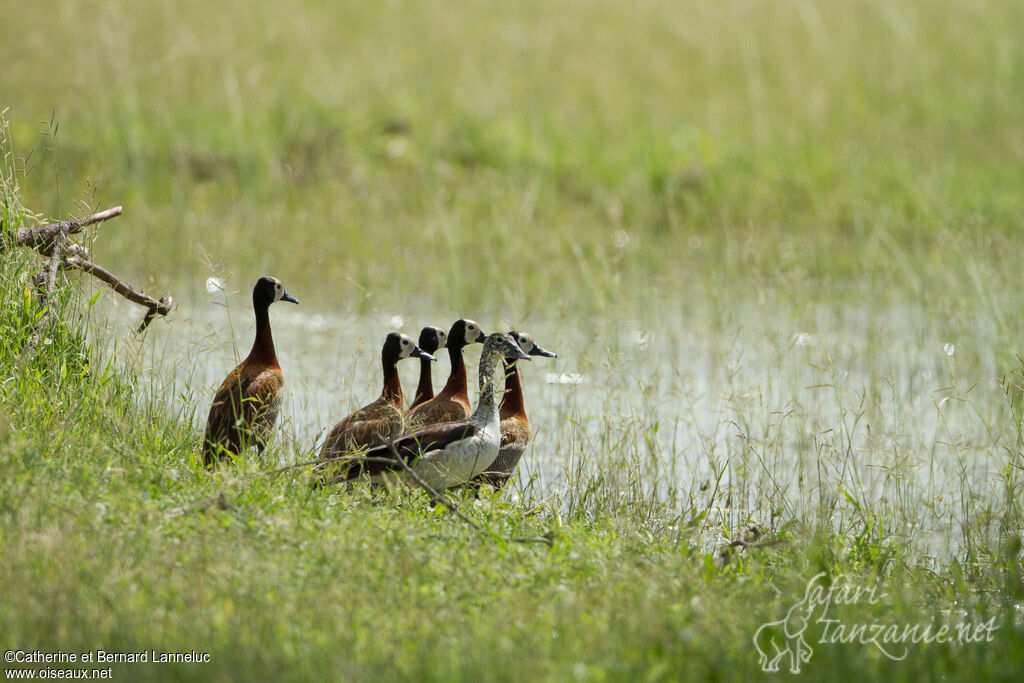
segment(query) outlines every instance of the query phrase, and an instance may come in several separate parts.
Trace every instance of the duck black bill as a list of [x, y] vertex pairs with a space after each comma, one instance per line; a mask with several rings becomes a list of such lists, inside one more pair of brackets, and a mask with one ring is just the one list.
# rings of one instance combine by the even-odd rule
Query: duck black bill
[[478, 336], [474, 341], [478, 343], [482, 343], [484, 342], [486, 338], [486, 334], [481, 330]]
[[530, 356], [524, 352], [517, 345], [506, 353], [506, 358], [512, 359], [523, 360], [531, 360]]
[[528, 354], [545, 357], [557, 358], [558, 354], [544, 349], [536, 345], [535, 344], [533, 348]]
[[436, 357], [424, 351], [417, 346], [413, 350], [410, 354], [413, 358], [414, 357], [425, 359], [431, 361], [437, 361]]
[[299, 304], [299, 300], [293, 297], [286, 292], [282, 295], [281, 300], [284, 301], [296, 304]]

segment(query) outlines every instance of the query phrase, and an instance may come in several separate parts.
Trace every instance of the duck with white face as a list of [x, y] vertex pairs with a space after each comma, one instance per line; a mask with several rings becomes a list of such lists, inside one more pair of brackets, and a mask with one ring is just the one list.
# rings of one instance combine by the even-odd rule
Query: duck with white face
[[[488, 484], [498, 491], [506, 484], [513, 474], [529, 443], [532, 433], [525, 409], [519, 368], [516, 360], [505, 360], [505, 388], [499, 412], [500, 418], [501, 443], [499, 453], [494, 462], [484, 472], [473, 479], [470, 486], [476, 488], [483, 484]], [[539, 357], [557, 358], [557, 354], [540, 347], [531, 335], [513, 330], [508, 334], [515, 339], [522, 350], [530, 356]]]
[[386, 337], [381, 354], [383, 377], [383, 387], [380, 396], [374, 401], [350, 414], [335, 425], [329, 434], [321, 452], [321, 458], [332, 458], [364, 448], [375, 446], [397, 437], [402, 433], [404, 423], [402, 411], [403, 405], [403, 395], [397, 365], [399, 361], [408, 358], [418, 358], [426, 362], [436, 361], [435, 357], [421, 349], [408, 335], [392, 332]]
[[[413, 401], [410, 405], [409, 411], [433, 398], [434, 394], [432, 382], [432, 364], [428, 361], [421, 358], [419, 380]], [[441, 348], [445, 348], [447, 341], [447, 333], [443, 328], [432, 326], [426, 326], [421, 331], [418, 343], [419, 347], [427, 353], [434, 354]]]
[[[425, 426], [405, 435], [391, 444], [372, 449], [364, 454], [374, 460], [358, 465], [350, 465], [345, 472], [330, 481], [335, 484], [348, 482], [365, 475], [376, 482], [394, 475], [406, 481], [410, 479], [403, 465], [394, 459], [396, 453], [420, 478], [437, 491], [464, 485], [486, 470], [497, 457], [501, 440], [496, 385], [503, 360], [529, 360], [530, 356], [522, 351], [512, 336], [498, 333], [486, 336], [479, 366], [480, 398], [475, 410], [468, 420]], [[390, 459], [394, 464], [379, 461]]]
[[463, 355], [463, 349], [470, 344], [483, 343], [486, 336], [477, 322], [467, 319], [460, 319], [453, 324], [447, 336], [446, 346], [451, 362], [451, 372], [446, 384], [436, 396], [411, 408], [406, 416], [406, 431], [427, 425], [467, 419], [471, 411], [469, 400], [467, 375]]
[[269, 306], [278, 300], [298, 304], [298, 300], [288, 294], [280, 280], [267, 276], [259, 278], [253, 289], [252, 298], [256, 324], [256, 336], [249, 355], [225, 378], [215, 395], [209, 414], [203, 442], [204, 463], [209, 466], [223, 459], [239, 456], [248, 446], [255, 446], [258, 452], [262, 452], [278, 416], [283, 398], [284, 377], [277, 358], [269, 318]]

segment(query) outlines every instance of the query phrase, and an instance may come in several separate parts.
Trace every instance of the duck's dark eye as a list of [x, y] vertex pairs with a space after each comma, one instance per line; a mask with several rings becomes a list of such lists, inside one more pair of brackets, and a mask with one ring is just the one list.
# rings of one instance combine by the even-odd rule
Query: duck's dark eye
[[475, 326], [471, 324], [467, 326], [469, 330], [471, 330], [475, 329]]
[[402, 344], [406, 346], [408, 346], [410, 342], [407, 340], [402, 340]]

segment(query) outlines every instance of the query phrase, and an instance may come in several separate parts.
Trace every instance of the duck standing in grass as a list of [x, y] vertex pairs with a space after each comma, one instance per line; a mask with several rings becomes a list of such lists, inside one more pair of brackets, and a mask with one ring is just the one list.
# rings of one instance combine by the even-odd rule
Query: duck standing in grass
[[390, 459], [391, 463], [376, 461], [347, 466], [345, 472], [329, 481], [335, 484], [346, 483], [366, 474], [373, 481], [380, 481], [390, 476], [408, 480], [408, 475], [401, 463], [394, 460], [395, 453], [411, 467], [415, 473], [437, 492], [465, 484], [487, 469], [497, 456], [501, 439], [496, 386], [502, 359], [530, 360], [529, 356], [522, 351], [511, 336], [499, 333], [486, 337], [479, 365], [480, 396], [476, 409], [468, 420], [431, 425], [420, 428], [394, 441], [391, 446], [385, 445], [371, 449], [364, 454], [367, 458]]
[[326, 440], [321, 453], [321, 458], [332, 458], [354, 450], [378, 445], [401, 434], [403, 427], [403, 394], [397, 367], [398, 361], [405, 358], [416, 357], [428, 363], [437, 359], [416, 345], [409, 336], [392, 331], [386, 338], [381, 353], [383, 376], [383, 390], [376, 400], [352, 413], [336, 424]]
[[225, 379], [216, 393], [210, 410], [203, 442], [203, 453], [206, 466], [226, 457], [238, 456], [248, 446], [255, 445], [258, 452], [262, 452], [279, 413], [283, 395], [284, 378], [276, 354], [269, 318], [269, 306], [276, 301], [285, 301], [298, 304], [298, 300], [288, 294], [279, 280], [266, 276], [260, 278], [254, 287], [252, 296], [256, 322], [256, 336], [250, 353]]
[[467, 374], [463, 356], [463, 348], [472, 343], [482, 343], [487, 336], [474, 320], [460, 319], [453, 324], [447, 338], [447, 347], [451, 362], [451, 372], [446, 384], [436, 396], [412, 408], [406, 415], [406, 430], [434, 424], [468, 419], [471, 411], [468, 394]]
[[[416, 392], [413, 401], [410, 405], [409, 411], [434, 397], [432, 379], [432, 366], [431, 361], [420, 358], [420, 374]], [[429, 354], [434, 354], [441, 348], [446, 347], [447, 332], [440, 327], [428, 326], [422, 329], [418, 342], [419, 348]]]
[[[504, 362], [506, 375], [504, 392], [499, 412], [501, 439], [499, 454], [493, 463], [484, 472], [473, 479], [469, 486], [476, 488], [483, 484], [487, 484], [498, 490], [504, 486], [514, 472], [530, 440], [531, 432], [529, 421], [526, 414], [518, 365], [516, 360], [507, 358]], [[557, 354], [546, 350], [537, 345], [531, 335], [511, 330], [510, 334], [527, 355], [557, 358]]]

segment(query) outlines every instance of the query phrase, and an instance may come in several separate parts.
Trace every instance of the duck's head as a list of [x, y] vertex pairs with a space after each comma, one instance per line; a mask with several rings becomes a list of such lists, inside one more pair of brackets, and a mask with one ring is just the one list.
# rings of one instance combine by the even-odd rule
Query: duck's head
[[530, 360], [530, 358], [519, 346], [515, 338], [509, 334], [497, 333], [486, 336], [484, 343], [483, 356], [494, 359], [499, 358], [504, 358], [510, 360]]
[[549, 351], [537, 345], [532, 336], [526, 333], [513, 330], [508, 333], [513, 337], [522, 351], [531, 356], [537, 356], [557, 358], [557, 353]]
[[466, 319], [460, 319], [453, 324], [449, 332], [447, 344], [449, 348], [461, 348], [472, 343], [484, 343], [486, 336], [479, 324], [472, 320]]
[[434, 356], [424, 351], [418, 346], [413, 341], [408, 335], [392, 332], [387, 335], [382, 350], [382, 359], [387, 363], [395, 363], [402, 359], [411, 357], [422, 358], [433, 361], [437, 361]]
[[435, 353], [438, 349], [446, 346], [448, 334], [444, 329], [433, 326], [425, 326], [422, 330], [419, 336], [418, 344], [420, 348], [428, 353]]
[[267, 306], [277, 301], [285, 301], [297, 304], [300, 302], [287, 293], [281, 281], [273, 277], [267, 276], [262, 276], [257, 282], [253, 290], [253, 299], [254, 305]]

